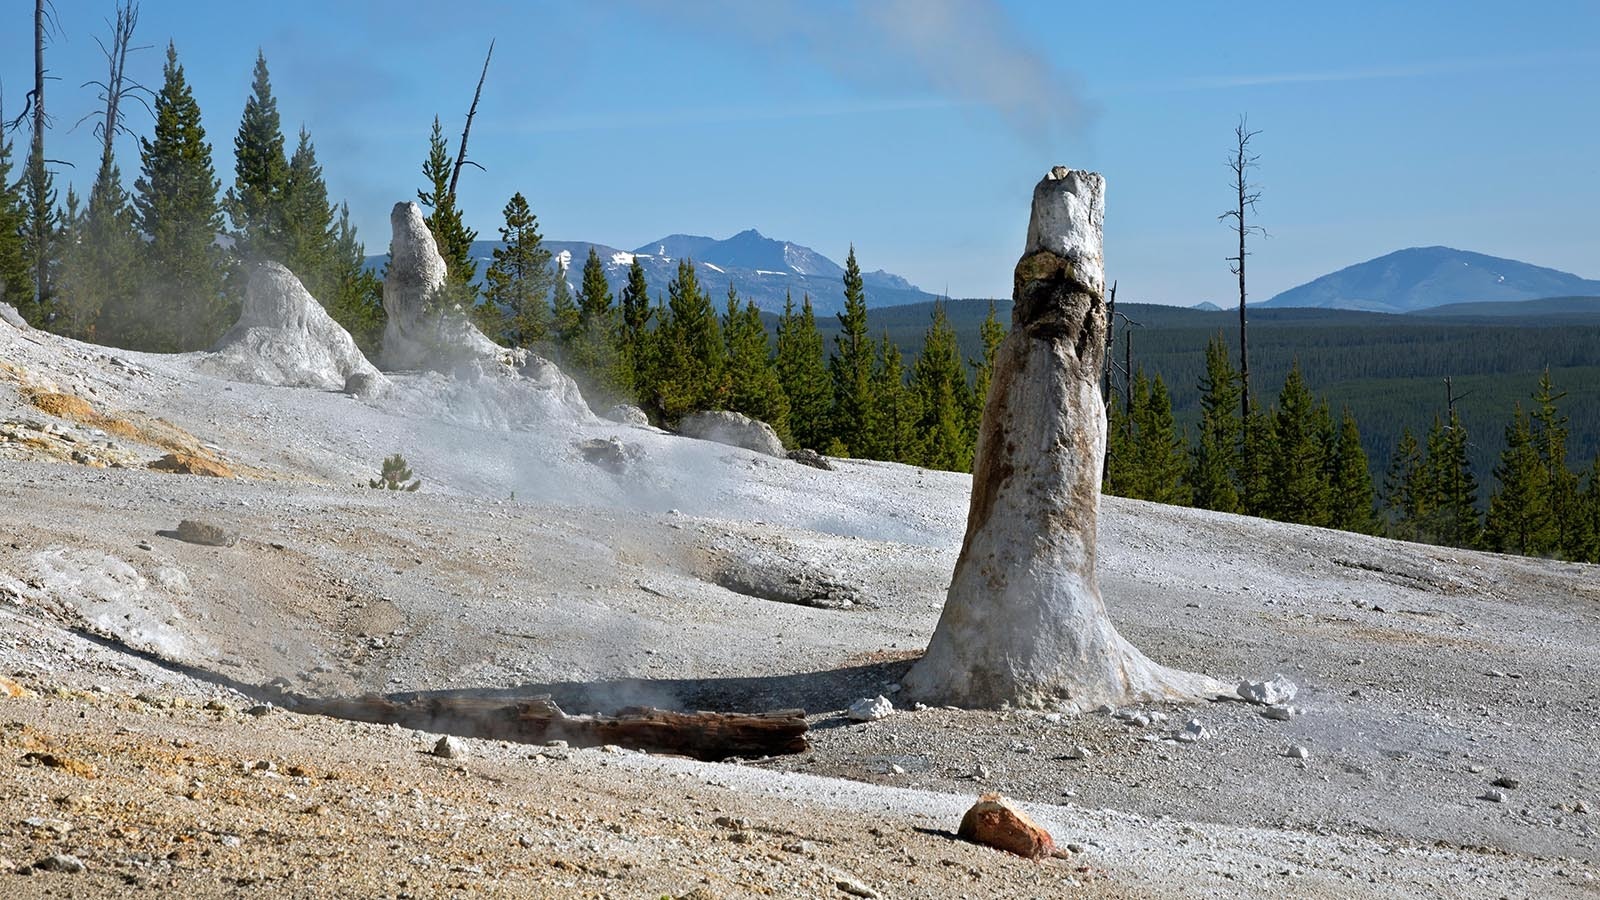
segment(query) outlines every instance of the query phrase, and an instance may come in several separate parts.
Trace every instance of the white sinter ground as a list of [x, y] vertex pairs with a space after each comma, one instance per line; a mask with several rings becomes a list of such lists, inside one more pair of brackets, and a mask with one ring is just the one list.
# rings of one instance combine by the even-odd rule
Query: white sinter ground
[[[1157, 662], [1230, 681], [1288, 675], [1303, 713], [1278, 722], [1245, 702], [1140, 708], [1141, 717], [902, 709], [876, 722], [849, 724], [842, 712], [858, 698], [893, 694], [938, 617], [964, 526], [969, 478], [896, 465], [836, 460], [834, 472], [575, 412], [554, 374], [538, 389], [500, 378], [392, 372], [393, 388], [376, 398], [227, 381], [201, 372], [200, 355], [146, 356], [0, 325], [0, 669], [44, 697], [0, 701], [7, 718], [97, 761], [100, 780], [14, 764], [26, 749], [7, 731], [0, 795], [14, 819], [67, 816], [82, 826], [62, 837], [0, 836], [0, 858], [79, 849], [90, 858], [81, 893], [116, 897], [122, 872], [177, 891], [218, 882], [198, 869], [126, 862], [182, 830], [220, 847], [205, 865], [268, 885], [312, 846], [274, 847], [248, 830], [237, 860], [219, 842], [229, 816], [284, 835], [337, 826], [365, 838], [326, 837], [351, 859], [329, 863], [330, 895], [491, 879], [488, 894], [678, 896], [705, 880], [715, 896], [741, 896], [761, 885], [798, 898], [833, 890], [830, 871], [847, 868], [888, 896], [1058, 896], [1085, 887], [1110, 896], [1592, 896], [1600, 843], [1600, 691], [1600, 569], [1454, 550], [1110, 498], [1103, 503], [1099, 564], [1102, 591], [1119, 631]], [[279, 677], [304, 694], [515, 689], [549, 691], [571, 711], [598, 711], [634, 702], [732, 710], [803, 706], [813, 716], [813, 753], [742, 767], [583, 751], [560, 763], [492, 742], [468, 741], [469, 757], [443, 770], [424, 753], [438, 737], [278, 714], [257, 721], [135, 704], [126, 695], [147, 691], [248, 705], [211, 676], [257, 685]], [[1041, 866], [943, 840], [976, 794], [992, 788], [1029, 803], [1062, 842], [1083, 845], [1073, 860]], [[40, 390], [76, 395], [108, 418], [182, 428], [241, 474], [233, 480], [145, 470], [166, 449], [34, 406]], [[250, 784], [229, 814], [185, 778], [230, 786], [254, 756], [319, 765], [344, 780]], [[752, 565], [783, 581], [821, 579], [852, 603], [776, 602], [746, 583]], [[233, 548], [192, 546], [163, 535], [184, 518], [206, 519], [243, 535]], [[415, 494], [362, 486], [398, 451], [424, 484]], [[615, 437], [629, 452], [621, 472], [586, 461], [578, 442]], [[729, 842], [710, 821], [719, 809], [754, 818], [753, 843]], [[215, 773], [173, 756], [173, 740], [220, 754]], [[111, 838], [110, 821], [138, 814], [145, 838]], [[1169, 738], [1197, 717], [1211, 737], [1189, 744]], [[320, 827], [298, 818], [308, 796], [325, 797]], [[82, 794], [101, 805], [64, 811], [48, 798]], [[493, 823], [528, 808], [514, 834]], [[617, 821], [620, 833], [573, 823]]]

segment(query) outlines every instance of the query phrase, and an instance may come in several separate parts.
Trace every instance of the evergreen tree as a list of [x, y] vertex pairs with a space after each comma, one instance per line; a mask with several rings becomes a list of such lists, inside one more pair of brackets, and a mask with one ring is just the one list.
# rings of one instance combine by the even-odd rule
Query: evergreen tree
[[563, 254], [556, 257], [555, 281], [551, 301], [551, 336], [556, 345], [561, 349], [563, 358], [570, 356], [567, 352], [575, 340], [580, 328], [581, 320], [580, 311], [572, 294], [569, 279], [569, 256]]
[[1185, 442], [1177, 432], [1172, 412], [1170, 394], [1160, 374], [1146, 387], [1142, 371], [1136, 379], [1134, 395], [1135, 405], [1130, 414], [1133, 420], [1132, 477], [1136, 492], [1130, 495], [1155, 502], [1178, 505], [1188, 505], [1191, 497], [1189, 487], [1183, 480], [1186, 469]]
[[1581, 551], [1574, 558], [1591, 563], [1600, 563], [1600, 454], [1597, 454], [1590, 467], [1587, 477], [1587, 483], [1580, 499], [1581, 519], [1580, 532], [1578, 540]]
[[1425, 499], [1429, 491], [1422, 483], [1425, 473], [1422, 449], [1415, 436], [1409, 428], [1404, 428], [1385, 477], [1383, 499], [1390, 536], [1406, 540], [1420, 540], [1419, 524], [1425, 511]]
[[973, 457], [972, 432], [969, 427], [971, 400], [955, 332], [950, 323], [943, 302], [936, 302], [922, 348], [913, 365], [912, 385], [918, 417], [916, 431], [922, 443], [916, 457], [917, 463], [928, 468], [970, 472]]
[[1209, 341], [1206, 350], [1206, 371], [1199, 384], [1201, 415], [1198, 440], [1195, 446], [1188, 478], [1193, 492], [1192, 502], [1198, 507], [1226, 512], [1241, 512], [1239, 492], [1235, 482], [1239, 461], [1241, 429], [1238, 417], [1239, 393], [1237, 374], [1231, 364], [1227, 345], [1219, 333]]
[[129, 196], [122, 186], [120, 169], [107, 154], [102, 160], [82, 221], [75, 223], [75, 236], [66, 243], [62, 255], [62, 318], [56, 325], [61, 333], [83, 340], [103, 340], [101, 322], [102, 314], [114, 321], [136, 301], [139, 275], [137, 266], [141, 245]]
[[968, 427], [969, 441], [975, 447], [983, 413], [992, 379], [996, 356], [1007, 332], [1005, 326], [998, 321], [995, 302], [991, 298], [985, 320], [980, 324], [979, 333], [982, 349], [982, 359], [969, 362], [974, 370], [973, 386]]
[[[32, 298], [32, 285], [23, 236], [27, 219], [27, 209], [19, 183], [12, 180], [12, 142], [7, 140], [4, 129], [0, 127], [0, 302], [8, 303], [21, 310]], [[0, 122], [4, 121], [3, 110], [0, 110]]]
[[286, 263], [287, 242], [284, 199], [289, 185], [290, 173], [276, 100], [273, 96], [264, 55], [259, 50], [253, 73], [252, 92], [246, 103], [234, 143], [236, 160], [236, 180], [225, 196], [224, 207], [233, 224], [234, 250], [245, 261], [274, 260]]
[[[1134, 496], [1133, 443], [1131, 431], [1131, 420], [1121, 396], [1114, 392], [1107, 407], [1107, 444], [1105, 469], [1101, 492], [1118, 496]], [[1142, 389], [1148, 391], [1147, 385]]]
[[617, 341], [617, 383], [637, 397], [649, 366], [646, 358], [649, 334], [647, 329], [652, 313], [648, 295], [648, 287], [643, 267], [636, 256], [631, 263], [627, 281], [623, 289], [620, 302], [621, 321]]
[[591, 245], [583, 268], [577, 300], [577, 323], [569, 357], [574, 368], [588, 376], [589, 384], [613, 400], [619, 385], [616, 381], [615, 332], [618, 326], [617, 315], [603, 265], [595, 248]]
[[872, 441], [875, 458], [900, 462], [913, 462], [925, 451], [918, 439], [917, 427], [919, 418], [918, 399], [906, 382], [906, 370], [900, 349], [885, 332], [881, 339], [874, 372], [873, 395], [877, 407], [873, 419], [875, 431]]
[[1524, 555], [1546, 555], [1559, 547], [1559, 535], [1551, 501], [1549, 478], [1527, 414], [1518, 402], [1512, 422], [1506, 429], [1506, 447], [1494, 472], [1499, 488], [1491, 497], [1484, 533], [1484, 542], [1493, 550]]
[[830, 436], [829, 416], [832, 403], [832, 386], [823, 352], [823, 341], [818, 329], [809, 296], [804, 296], [801, 311], [796, 314], [791, 297], [786, 295], [785, 308], [778, 325], [776, 366], [778, 378], [789, 405], [790, 430], [797, 444], [806, 448], [826, 447]]
[[1296, 361], [1292, 367], [1279, 396], [1277, 405], [1270, 414], [1273, 422], [1273, 441], [1268, 450], [1267, 467], [1270, 479], [1266, 510], [1266, 516], [1279, 520], [1311, 525], [1323, 525], [1327, 521], [1328, 489], [1324, 465], [1324, 451], [1316, 406]]
[[429, 210], [425, 220], [446, 263], [448, 275], [447, 289], [442, 292], [441, 302], [471, 309], [476, 303], [476, 289], [472, 283], [476, 273], [476, 262], [471, 255], [471, 245], [478, 233], [467, 228], [450, 187], [452, 161], [437, 115], [430, 135], [429, 152], [421, 171], [429, 187], [418, 191], [418, 201]]
[[162, 87], [156, 97], [154, 138], [141, 140], [141, 177], [136, 181], [134, 202], [138, 227], [144, 238], [145, 298], [130, 321], [118, 328], [118, 336], [133, 348], [164, 351], [196, 349], [210, 345], [230, 322], [230, 310], [221, 291], [227, 269], [215, 241], [222, 228], [222, 214], [217, 199], [220, 183], [215, 174], [198, 107], [187, 84], [173, 44], [169, 43]]
[[332, 297], [326, 304], [329, 315], [349, 332], [362, 351], [370, 357], [376, 356], [387, 317], [382, 303], [382, 283], [378, 276], [366, 268], [365, 249], [349, 217], [348, 203], [341, 203], [335, 224], [331, 267]]
[[758, 307], [751, 301], [740, 306], [737, 293], [730, 282], [727, 297], [727, 310], [723, 325], [726, 346], [728, 390], [726, 404], [727, 408], [767, 423], [787, 442], [791, 441], [789, 425], [790, 410], [776, 371], [765, 326]]
[[1241, 511], [1254, 516], [1270, 516], [1273, 501], [1272, 450], [1276, 443], [1274, 420], [1262, 404], [1252, 400], [1248, 419], [1244, 420], [1241, 429], [1239, 474], [1237, 482]]
[[325, 306], [330, 305], [340, 277], [335, 220], [336, 208], [329, 204], [326, 184], [308, 133], [303, 127], [299, 132], [297, 147], [289, 162], [281, 203], [277, 215], [281, 222], [281, 255], [277, 258], [293, 272], [312, 295]]
[[1374, 511], [1374, 492], [1368, 459], [1361, 444], [1359, 429], [1352, 412], [1346, 407], [1343, 412], [1337, 436], [1332, 445], [1328, 525], [1334, 528], [1365, 534], [1377, 533], [1377, 523]]
[[667, 427], [675, 427], [683, 416], [691, 411], [721, 408], [724, 401], [725, 352], [717, 315], [708, 296], [700, 287], [693, 262], [683, 258], [668, 289], [668, 302], [664, 310], [659, 310], [651, 374], [643, 400], [648, 411]]
[[1453, 412], [1448, 422], [1443, 424], [1436, 418], [1427, 440], [1427, 456], [1420, 482], [1425, 492], [1420, 505], [1423, 509], [1421, 531], [1423, 538], [1433, 543], [1466, 548], [1476, 547], [1481, 539], [1482, 521], [1477, 508], [1478, 485], [1468, 458], [1468, 434], [1457, 413]]
[[1150, 404], [1150, 381], [1141, 368], [1135, 370], [1127, 390], [1108, 412], [1108, 429], [1114, 427], [1115, 435], [1108, 435], [1108, 454], [1111, 458], [1108, 466], [1107, 481], [1114, 485], [1116, 495], [1137, 499], [1147, 499], [1149, 491], [1141, 453], [1139, 424]]
[[504, 224], [499, 230], [501, 246], [493, 251], [492, 262], [485, 275], [485, 299], [476, 311], [478, 321], [487, 325], [486, 331], [511, 347], [532, 347], [549, 337], [550, 311], [545, 298], [550, 294], [555, 277], [552, 271], [550, 252], [543, 247], [537, 220], [523, 195], [519, 192], [513, 195], [503, 209]]
[[54, 281], [60, 249], [62, 224], [53, 177], [42, 154], [42, 142], [36, 138], [24, 166], [22, 189], [26, 213], [22, 235], [22, 247], [31, 282], [30, 294], [18, 306], [19, 311], [35, 327], [48, 328], [58, 312], [54, 309], [55, 289]]
[[835, 337], [835, 351], [830, 358], [829, 365], [834, 397], [833, 419], [829, 455], [864, 455], [870, 443], [876, 405], [871, 394], [875, 347], [868, 334], [866, 300], [862, 278], [852, 244], [843, 276], [845, 308], [838, 316], [841, 331]]
[[1579, 500], [1579, 477], [1568, 468], [1566, 446], [1568, 417], [1559, 412], [1557, 403], [1566, 397], [1566, 392], [1555, 391], [1548, 367], [1542, 373], [1534, 398], [1532, 437], [1545, 473], [1549, 506], [1557, 538], [1553, 550], [1568, 559], [1581, 558], [1586, 537]]

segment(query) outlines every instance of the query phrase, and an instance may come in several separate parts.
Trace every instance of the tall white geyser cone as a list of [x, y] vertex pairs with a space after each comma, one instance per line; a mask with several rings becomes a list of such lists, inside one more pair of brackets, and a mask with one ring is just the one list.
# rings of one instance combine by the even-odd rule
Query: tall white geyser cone
[[1088, 709], [1104, 703], [1189, 698], [1226, 693], [1227, 687], [1206, 677], [1159, 667], [1124, 640], [1110, 623], [1096, 580], [1096, 535], [1107, 420], [1099, 386], [1106, 336], [1102, 250], [1105, 181], [1099, 174], [1054, 167], [1035, 188], [1026, 248], [1015, 270], [1012, 329], [998, 350], [977, 444], [968, 525], [943, 612], [925, 655], [903, 679], [910, 699], [972, 707], [1022, 706]]
[[485, 360], [519, 366], [523, 362], [482, 334], [466, 317], [465, 310], [451, 307], [443, 297], [447, 276], [447, 266], [416, 202], [399, 202], [391, 211], [392, 234], [389, 265], [383, 283], [383, 303], [387, 317], [380, 361], [386, 370], [430, 368], [448, 371], [463, 363]]

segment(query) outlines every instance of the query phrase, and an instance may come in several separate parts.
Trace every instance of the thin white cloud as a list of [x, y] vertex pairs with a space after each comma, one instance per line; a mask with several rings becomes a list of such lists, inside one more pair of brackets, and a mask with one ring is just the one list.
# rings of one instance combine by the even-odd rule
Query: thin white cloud
[[1328, 83], [1409, 78], [1556, 65], [1600, 60], [1600, 54], [1589, 52], [1569, 53], [1550, 53], [1424, 61], [1342, 69], [1208, 76], [1203, 76], [1130, 86], [1133, 91], [1203, 91], [1292, 84]]

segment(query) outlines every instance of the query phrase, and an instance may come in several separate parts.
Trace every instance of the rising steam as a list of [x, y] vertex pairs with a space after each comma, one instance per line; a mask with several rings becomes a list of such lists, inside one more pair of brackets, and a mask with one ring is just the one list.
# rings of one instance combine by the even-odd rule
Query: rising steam
[[929, 89], [956, 104], [982, 106], [996, 111], [1021, 138], [1043, 144], [1084, 128], [1092, 111], [1070, 79], [1013, 29], [1009, 14], [994, 0], [732, 0], [632, 0], [636, 7], [672, 21], [691, 20], [696, 27], [732, 33], [742, 44], [757, 44], [776, 53], [797, 53], [861, 87], [878, 90]]

